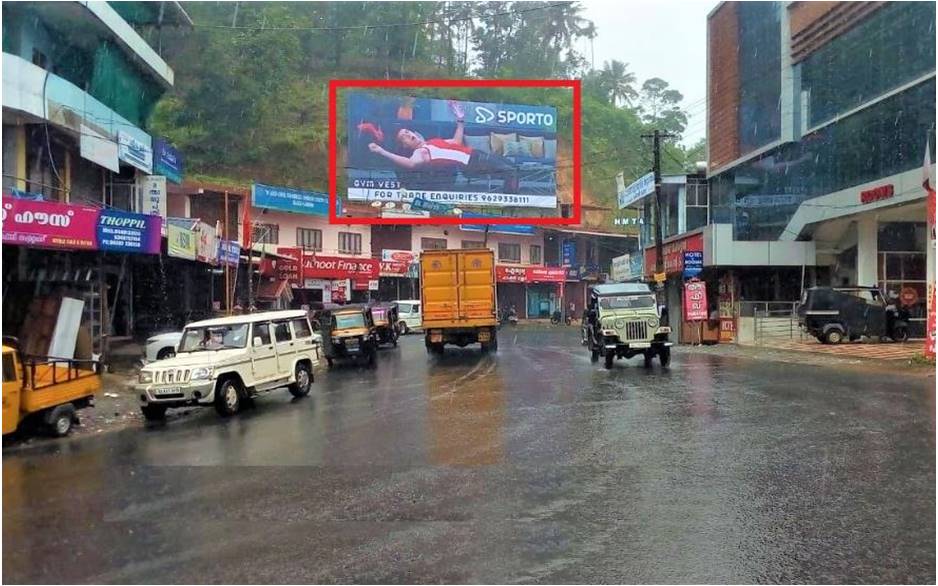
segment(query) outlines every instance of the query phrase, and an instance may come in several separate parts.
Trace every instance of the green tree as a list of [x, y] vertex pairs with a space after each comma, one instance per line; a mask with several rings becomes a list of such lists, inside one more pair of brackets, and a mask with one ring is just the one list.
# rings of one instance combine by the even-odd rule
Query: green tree
[[628, 64], [617, 60], [613, 60], [604, 64], [603, 68], [598, 74], [600, 86], [604, 91], [613, 105], [631, 107], [639, 95], [634, 86], [636, 79], [634, 74], [628, 71]]
[[680, 107], [680, 103], [683, 99], [683, 95], [679, 91], [670, 88], [669, 83], [660, 78], [655, 77], [645, 81], [642, 86], [639, 106], [642, 118], [646, 125], [667, 132], [679, 135], [685, 130], [687, 123], [686, 113]]

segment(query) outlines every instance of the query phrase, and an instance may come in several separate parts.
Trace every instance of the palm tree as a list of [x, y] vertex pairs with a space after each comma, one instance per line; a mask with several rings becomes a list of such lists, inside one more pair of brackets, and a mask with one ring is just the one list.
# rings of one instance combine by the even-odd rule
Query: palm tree
[[628, 64], [617, 60], [613, 60], [610, 62], [606, 62], [599, 75], [604, 89], [607, 93], [609, 100], [615, 105], [619, 105], [632, 106], [634, 100], [638, 98], [638, 93], [634, 87], [636, 80], [635, 75], [628, 71]]

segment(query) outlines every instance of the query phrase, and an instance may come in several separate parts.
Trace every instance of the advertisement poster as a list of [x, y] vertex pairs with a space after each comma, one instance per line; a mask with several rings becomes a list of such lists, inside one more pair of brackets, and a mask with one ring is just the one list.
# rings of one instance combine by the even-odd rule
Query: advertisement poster
[[383, 249], [380, 264], [379, 275], [386, 277], [409, 277], [411, 266], [417, 263], [419, 253], [407, 250], [403, 250]]
[[410, 202], [416, 199], [447, 205], [513, 208], [557, 208], [556, 164], [557, 154], [557, 109], [546, 106], [487, 103], [349, 92], [347, 106], [348, 131], [347, 198], [353, 201], [381, 201]]
[[120, 252], [155, 254], [160, 253], [162, 219], [158, 217], [114, 210], [104, 210], [94, 207], [73, 205], [56, 202], [38, 201], [4, 197], [2, 205], [3, 243], [72, 250], [106, 250]]
[[197, 260], [211, 264], [217, 264], [217, 231], [216, 227], [201, 221], [196, 224], [196, 256]]
[[684, 287], [684, 321], [706, 321], [708, 318], [707, 303], [706, 284], [702, 281], [693, 280], [686, 283]]

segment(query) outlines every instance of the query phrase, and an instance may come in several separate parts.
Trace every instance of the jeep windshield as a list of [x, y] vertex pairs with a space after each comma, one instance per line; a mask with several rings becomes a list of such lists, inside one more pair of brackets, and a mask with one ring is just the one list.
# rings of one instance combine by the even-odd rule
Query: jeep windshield
[[187, 328], [184, 332], [180, 345], [179, 352], [194, 352], [206, 350], [236, 349], [245, 348], [247, 343], [249, 324], [232, 324], [228, 325], [211, 326]]
[[342, 314], [334, 316], [335, 329], [361, 328], [365, 327], [364, 316], [360, 313], [356, 313], [352, 314]]
[[655, 307], [656, 302], [654, 296], [613, 296], [609, 297], [603, 297], [599, 299], [599, 304], [602, 309], [628, 309], [651, 308]]

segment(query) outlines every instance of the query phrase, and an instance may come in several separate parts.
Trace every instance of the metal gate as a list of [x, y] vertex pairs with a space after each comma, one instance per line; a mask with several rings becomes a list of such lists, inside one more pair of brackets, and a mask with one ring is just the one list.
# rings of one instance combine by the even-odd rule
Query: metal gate
[[770, 343], [774, 340], [802, 340], [803, 335], [799, 327], [797, 313], [796, 315], [797, 302], [743, 302], [750, 305], [754, 322], [754, 336], [756, 344]]

